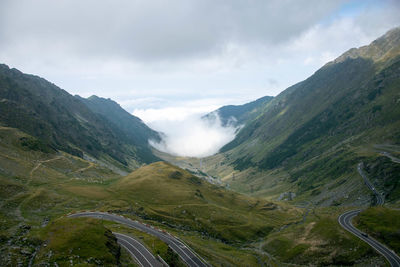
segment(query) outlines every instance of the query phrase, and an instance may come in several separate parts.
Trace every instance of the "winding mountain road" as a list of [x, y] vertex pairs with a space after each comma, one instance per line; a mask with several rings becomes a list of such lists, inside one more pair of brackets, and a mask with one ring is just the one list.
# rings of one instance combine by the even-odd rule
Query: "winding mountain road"
[[127, 250], [137, 261], [141, 266], [146, 267], [161, 267], [163, 266], [153, 255], [142, 243], [135, 239], [127, 235], [122, 234], [113, 232], [117, 239], [119, 244]]
[[[338, 219], [339, 224], [345, 229], [362, 240], [368, 244], [388, 260], [392, 267], [400, 267], [400, 257], [393, 251], [388, 248], [384, 245], [367, 235], [367, 234], [360, 231], [352, 225], [352, 219], [358, 215], [362, 210], [358, 209], [359, 210], [354, 210], [348, 211], [340, 215]], [[374, 187], [370, 182], [365, 174], [362, 169], [362, 163], [359, 163], [357, 167], [358, 172], [359, 172], [368, 188], [373, 192], [376, 198], [376, 205], [384, 205], [384, 199], [381, 194], [378, 193]]]
[[338, 220], [340, 225], [345, 229], [362, 240], [367, 243], [386, 258], [393, 267], [400, 267], [400, 257], [396, 253], [377, 241], [366, 234], [360, 231], [352, 225], [351, 221], [355, 217], [362, 211], [360, 210], [353, 210], [345, 213], [339, 216]]
[[192, 250], [181, 241], [177, 238], [167, 233], [157, 229], [153, 227], [124, 217], [119, 215], [103, 212], [91, 212], [82, 212], [68, 215], [68, 217], [89, 217], [107, 220], [117, 222], [139, 230], [147, 233], [157, 237], [161, 240], [168, 244], [180, 257], [188, 266], [193, 267], [205, 267], [209, 266], [205, 261]]

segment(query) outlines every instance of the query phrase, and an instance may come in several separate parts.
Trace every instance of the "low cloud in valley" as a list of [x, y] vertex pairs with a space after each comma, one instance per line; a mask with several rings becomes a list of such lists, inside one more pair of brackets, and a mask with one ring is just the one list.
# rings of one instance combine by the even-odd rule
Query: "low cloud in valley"
[[163, 133], [162, 141], [158, 143], [153, 140], [150, 140], [150, 144], [155, 148], [161, 151], [174, 155], [192, 157], [204, 157], [212, 155], [218, 152], [220, 148], [234, 139], [237, 127], [230, 125], [223, 127], [219, 118], [216, 114], [212, 120], [202, 119], [201, 114], [197, 113], [183, 118], [182, 117], [175, 120], [159, 120], [148, 123], [152, 128]]

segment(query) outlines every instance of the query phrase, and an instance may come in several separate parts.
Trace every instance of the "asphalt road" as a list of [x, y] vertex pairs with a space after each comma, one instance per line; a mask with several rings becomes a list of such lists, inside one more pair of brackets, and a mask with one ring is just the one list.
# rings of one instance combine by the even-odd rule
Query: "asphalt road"
[[157, 237], [161, 240], [168, 244], [180, 257], [188, 266], [193, 267], [204, 267], [208, 266], [205, 261], [181, 241], [177, 238], [167, 233], [160, 230], [156, 229], [152, 226], [143, 224], [137, 221], [134, 221], [118, 215], [102, 212], [82, 212], [69, 215], [68, 217], [90, 217], [113, 221], [120, 223], [147, 233]]
[[[400, 267], [400, 257], [396, 253], [377, 241], [366, 234], [360, 231], [351, 224], [352, 219], [358, 215], [362, 211], [359, 209], [357, 210], [347, 211], [339, 216], [338, 221], [341, 226], [348, 231], [370, 245], [373, 248], [385, 257], [393, 267]], [[358, 172], [363, 178], [366, 185], [374, 194], [376, 198], [376, 205], [384, 205], [384, 199], [381, 194], [378, 193], [375, 188], [370, 182], [367, 177], [362, 168], [364, 164], [359, 163], [357, 167]]]
[[144, 245], [137, 240], [127, 235], [126, 235], [119, 233], [114, 233], [116, 232], [112, 233], [115, 235], [117, 239], [119, 244], [127, 250], [137, 261], [141, 266], [146, 267], [161, 267], [163, 266], [152, 254]]
[[376, 205], [383, 205], [384, 203], [384, 199], [382, 195], [377, 192], [377, 190], [375, 188], [370, 182], [364, 172], [362, 168], [363, 164], [364, 163], [359, 163], [357, 167], [357, 169], [359, 173], [362, 177], [367, 187], [372, 191], [375, 196], [376, 200]]
[[386, 258], [393, 267], [400, 267], [400, 257], [391, 250], [374, 239], [359, 230], [353, 226], [351, 222], [353, 218], [357, 216], [362, 210], [353, 210], [345, 213], [339, 216], [338, 220], [340, 225], [345, 229], [356, 236], [361, 239], [372, 247]]

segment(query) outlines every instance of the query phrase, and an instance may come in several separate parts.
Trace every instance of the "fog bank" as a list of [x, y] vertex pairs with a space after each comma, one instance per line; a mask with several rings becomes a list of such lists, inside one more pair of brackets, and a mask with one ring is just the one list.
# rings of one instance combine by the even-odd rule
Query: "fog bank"
[[231, 125], [223, 127], [217, 114], [214, 118], [209, 120], [201, 118], [202, 114], [194, 114], [178, 120], [159, 120], [148, 123], [149, 126], [155, 130], [163, 133], [162, 141], [158, 143], [153, 140], [148, 141], [153, 147], [159, 150], [173, 155], [191, 157], [204, 157], [212, 155], [218, 152], [220, 148], [234, 139], [237, 128]]

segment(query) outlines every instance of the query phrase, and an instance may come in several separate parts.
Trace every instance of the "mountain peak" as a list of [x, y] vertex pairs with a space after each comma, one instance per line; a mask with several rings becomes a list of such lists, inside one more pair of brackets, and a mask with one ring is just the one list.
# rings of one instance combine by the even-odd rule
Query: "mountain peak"
[[375, 40], [370, 44], [359, 48], [352, 48], [343, 54], [333, 61], [328, 63], [328, 65], [342, 62], [348, 59], [360, 58], [370, 59], [375, 62], [387, 60], [394, 57], [400, 55], [400, 27], [398, 27], [388, 31], [388, 32], [379, 38]]

